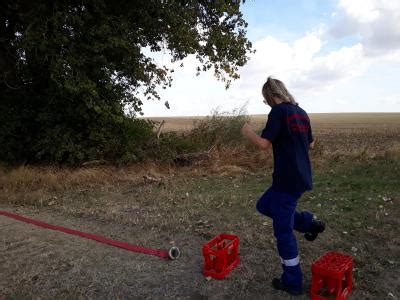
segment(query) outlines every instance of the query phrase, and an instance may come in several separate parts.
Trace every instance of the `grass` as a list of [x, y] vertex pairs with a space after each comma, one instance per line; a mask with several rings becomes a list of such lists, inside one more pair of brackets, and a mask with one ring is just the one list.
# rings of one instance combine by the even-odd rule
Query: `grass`
[[[385, 296], [385, 283], [379, 277], [384, 272], [386, 277], [399, 275], [399, 256], [400, 246], [398, 238], [398, 230], [400, 215], [400, 187], [396, 184], [400, 175], [400, 163], [396, 160], [377, 159], [372, 161], [344, 162], [339, 164], [331, 162], [316, 169], [314, 190], [304, 195], [299, 207], [311, 210], [328, 224], [327, 237], [323, 240], [323, 244], [312, 250], [305, 243], [301, 243], [303, 257], [309, 265], [311, 259], [316, 259], [316, 252], [320, 254], [327, 250], [344, 251], [354, 256], [356, 268], [354, 276], [357, 288], [372, 296]], [[227, 177], [213, 176], [175, 179], [173, 185], [156, 187], [149, 198], [159, 199], [163, 195], [171, 195], [162, 202], [178, 201], [176, 206], [163, 206], [158, 213], [165, 217], [170, 216], [176, 223], [170, 221], [161, 230], [172, 226], [181, 230], [189, 229], [188, 233], [197, 234], [207, 240], [218, 232], [233, 232], [241, 236], [241, 245], [248, 251], [253, 247], [261, 252], [267, 248], [274, 249], [274, 243], [271, 239], [271, 222], [257, 214], [254, 209], [256, 200], [269, 184], [270, 176], [263, 174]], [[250, 258], [256, 264], [257, 254]], [[251, 291], [246, 289], [243, 294]], [[250, 276], [249, 281], [255, 279]]]
[[[270, 170], [266, 169], [262, 172], [227, 175], [201, 173], [190, 176], [179, 174], [160, 177], [159, 181], [148, 183], [141, 181], [127, 181], [101, 190], [66, 192], [60, 195], [52, 206], [52, 211], [83, 219], [99, 220], [108, 224], [121, 224], [128, 228], [135, 228], [132, 238], [144, 245], [155, 246], [154, 241], [159, 236], [169, 236], [180, 245], [186, 245], [192, 240], [205, 241], [220, 232], [231, 232], [239, 235], [241, 239], [241, 248], [245, 258], [241, 265], [240, 276], [233, 276], [232, 290], [222, 295], [231, 296], [235, 293], [242, 296], [262, 291], [262, 286], [257, 285], [265, 276], [265, 269], [275, 265], [275, 247], [270, 220], [258, 214], [255, 210], [255, 204], [258, 198], [270, 183]], [[400, 161], [380, 158], [379, 159], [335, 162], [329, 161], [315, 167], [313, 191], [305, 194], [299, 203], [299, 208], [311, 210], [320, 218], [326, 221], [328, 228], [317, 243], [307, 243], [299, 237], [300, 249], [305, 270], [313, 260], [326, 251], [335, 250], [350, 253], [355, 258], [355, 268], [354, 277], [359, 297], [383, 297], [387, 295], [386, 289], [396, 289], [391, 285], [390, 280], [399, 276], [399, 261], [400, 241], [398, 237], [400, 221], [400, 187], [397, 183], [400, 176]], [[265, 251], [270, 252], [270, 258], [261, 257]], [[200, 293], [207, 294], [207, 290], [198, 286]], [[272, 267], [273, 272], [279, 272], [278, 267]], [[258, 264], [261, 258], [264, 266]]]
[[[271, 221], [256, 212], [255, 205], [258, 198], [271, 182], [271, 155], [259, 152], [243, 144], [213, 149], [210, 160], [187, 167], [178, 167], [172, 164], [148, 162], [120, 168], [110, 166], [72, 169], [47, 167], [23, 167], [11, 169], [2, 168], [0, 174], [0, 206], [12, 209], [25, 209], [27, 213], [35, 211], [39, 216], [59, 216], [54, 220], [58, 224], [86, 230], [151, 247], [176, 243], [184, 253], [181, 261], [175, 265], [160, 265], [147, 258], [129, 262], [110, 254], [110, 270], [87, 270], [104, 277], [93, 277], [86, 287], [68, 289], [84, 280], [67, 271], [58, 275], [68, 277], [58, 290], [53, 288], [53, 296], [59, 295], [65, 298], [84, 296], [129, 297], [133, 295], [145, 297], [166, 296], [141, 287], [157, 285], [168, 292], [170, 297], [181, 295], [182, 291], [193, 291], [197, 296], [238, 297], [265, 296], [280, 297], [265, 283], [280, 273]], [[349, 116], [345, 116], [333, 125], [325, 126], [330, 122], [313, 126], [318, 148], [312, 152], [314, 189], [304, 194], [298, 208], [310, 210], [327, 223], [327, 230], [313, 243], [306, 242], [299, 234], [298, 239], [305, 278], [309, 280], [309, 269], [313, 260], [327, 251], [334, 250], [350, 253], [355, 259], [354, 276], [356, 287], [353, 293], [353, 299], [384, 299], [390, 292], [397, 297], [400, 293], [397, 278], [400, 278], [400, 241], [399, 237], [400, 213], [400, 143], [398, 139], [400, 127], [390, 116], [385, 122], [377, 117], [367, 126], [368, 119], [358, 119], [357, 126], [342, 123], [343, 118], [350, 122]], [[242, 260], [239, 266], [225, 282], [205, 281], [200, 273], [201, 264], [200, 247], [206, 240], [221, 232], [239, 234]], [[26, 282], [21, 286], [5, 276], [0, 285], [8, 286], [7, 295], [24, 295], [29, 298], [35, 289], [35, 296], [49, 296], [49, 285], [55, 287], [54, 278], [48, 275], [45, 267], [27, 259], [22, 268], [10, 269], [10, 273], [29, 278], [28, 266], [42, 277], [41, 286]], [[83, 255], [73, 248], [77, 256], [69, 256], [72, 250], [53, 260], [54, 264], [68, 262], [78, 268]], [[184, 273], [177, 284], [167, 286], [158, 278]], [[122, 294], [107, 294], [106, 279], [113, 283], [114, 289]], [[150, 278], [143, 277], [141, 271], [149, 266]], [[133, 283], [126, 272], [129, 267], [135, 279]], [[91, 268], [95, 265], [88, 258]]]
[[398, 238], [400, 210], [398, 206], [400, 202], [400, 188], [397, 184], [400, 173], [400, 164], [398, 160], [373, 160], [341, 164], [333, 164], [328, 167], [329, 172], [320, 172], [316, 174], [314, 191], [304, 199], [303, 205], [312, 207], [316, 214], [325, 219], [332, 229], [334, 229], [335, 237], [329, 244], [332, 249], [351, 253], [355, 259], [355, 278], [359, 289], [368, 291], [375, 295], [385, 296], [385, 289], [390, 287], [389, 282], [382, 282], [383, 277], [398, 276], [400, 243]]

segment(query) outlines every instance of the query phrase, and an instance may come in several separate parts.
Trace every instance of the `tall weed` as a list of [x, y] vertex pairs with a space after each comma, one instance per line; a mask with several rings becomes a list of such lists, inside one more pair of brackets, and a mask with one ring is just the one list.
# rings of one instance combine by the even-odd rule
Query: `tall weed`
[[236, 109], [231, 112], [219, 112], [218, 110], [214, 110], [211, 116], [205, 118], [205, 119], [197, 121], [194, 127], [190, 133], [190, 138], [199, 148], [206, 149], [214, 146], [229, 145], [233, 146], [243, 144], [244, 141], [240, 131], [244, 123], [250, 119], [244, 107]]

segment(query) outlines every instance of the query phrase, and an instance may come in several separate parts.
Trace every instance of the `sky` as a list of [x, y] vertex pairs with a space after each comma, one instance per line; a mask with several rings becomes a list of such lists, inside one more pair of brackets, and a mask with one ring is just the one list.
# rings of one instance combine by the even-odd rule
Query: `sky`
[[[240, 79], [233, 82], [230, 88], [226, 90], [223, 83], [217, 80], [211, 71], [195, 76], [195, 60], [192, 56], [185, 59], [183, 68], [174, 67], [172, 87], [160, 93], [161, 101], [146, 101], [143, 106], [144, 116], [202, 116], [210, 114], [216, 110], [222, 113], [242, 109], [251, 114], [261, 114], [268, 113], [269, 109], [262, 101], [261, 89], [268, 76], [272, 76], [283, 81], [299, 103], [305, 110], [312, 113], [325, 112], [400, 112], [400, 0], [247, 0], [242, 7], [244, 18], [248, 23], [247, 36], [256, 50], [246, 65], [239, 70]], [[167, 53], [156, 54], [155, 60], [161, 64], [166, 64], [170, 61]], [[169, 102], [170, 110], [164, 104], [165, 100]]]

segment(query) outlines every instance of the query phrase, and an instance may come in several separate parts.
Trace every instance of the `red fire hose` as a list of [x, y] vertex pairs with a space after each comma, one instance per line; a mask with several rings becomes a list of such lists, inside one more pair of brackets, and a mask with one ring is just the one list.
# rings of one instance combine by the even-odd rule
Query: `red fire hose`
[[83, 232], [76, 230], [56, 225], [53, 225], [42, 221], [36, 220], [12, 213], [5, 211], [0, 210], [0, 215], [15, 219], [16, 220], [35, 225], [41, 227], [70, 234], [97, 241], [98, 242], [107, 244], [112, 246], [117, 247], [131, 251], [136, 252], [157, 256], [165, 258], [176, 259], [180, 256], [180, 251], [177, 247], [173, 247], [168, 250], [170, 251], [147, 248], [141, 246], [133, 245], [128, 243], [110, 239], [105, 237], [88, 233]]

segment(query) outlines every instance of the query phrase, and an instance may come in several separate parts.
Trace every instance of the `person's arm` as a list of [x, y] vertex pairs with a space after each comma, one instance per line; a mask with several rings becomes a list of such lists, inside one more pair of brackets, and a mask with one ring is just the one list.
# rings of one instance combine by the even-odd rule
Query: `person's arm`
[[310, 127], [308, 132], [309, 148], [309, 149], [313, 149], [315, 145], [315, 141], [313, 137], [311, 126]]
[[266, 139], [261, 137], [255, 133], [250, 125], [246, 122], [243, 126], [241, 130], [242, 133], [245, 138], [246, 138], [252, 143], [261, 149], [264, 150], [268, 149], [271, 145], [271, 142]]

